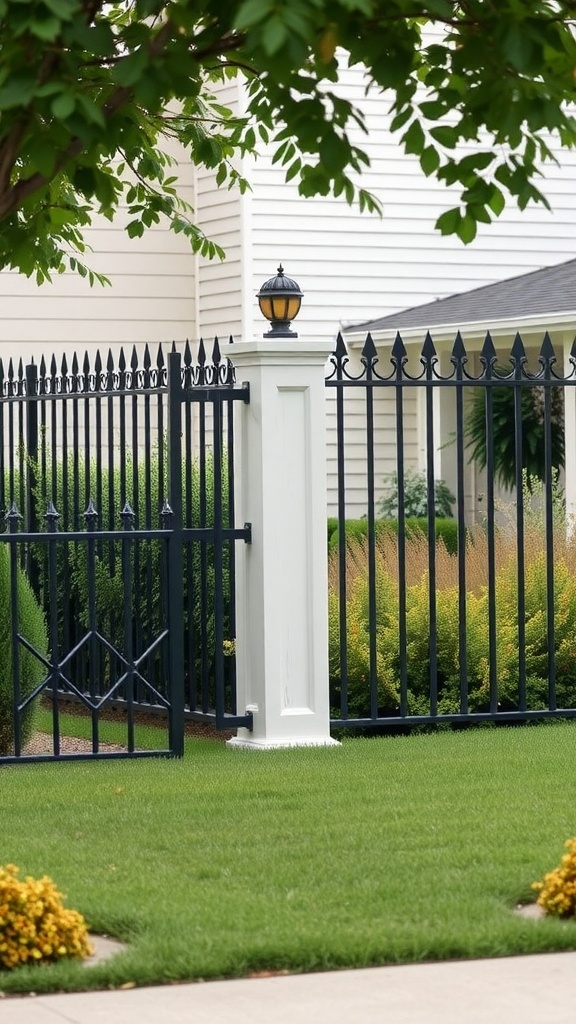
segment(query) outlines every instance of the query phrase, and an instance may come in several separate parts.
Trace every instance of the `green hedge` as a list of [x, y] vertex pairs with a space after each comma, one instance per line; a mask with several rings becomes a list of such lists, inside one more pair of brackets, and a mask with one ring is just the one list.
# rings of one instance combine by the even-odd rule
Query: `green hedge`
[[[447, 549], [451, 554], [455, 554], [457, 550], [458, 534], [457, 522], [450, 518], [435, 518], [435, 532], [436, 540], [442, 539]], [[368, 536], [368, 521], [366, 517], [359, 519], [346, 519], [345, 524], [346, 538], [359, 540]], [[416, 532], [428, 536], [428, 518], [405, 518], [407, 537]], [[333, 551], [338, 545], [339, 534], [338, 529], [339, 519], [332, 517], [327, 521], [328, 551]], [[398, 527], [398, 521], [394, 519], [376, 519], [375, 524], [375, 532], [377, 536], [384, 532], [397, 533]]]
[[[37, 515], [42, 524], [47, 500], [52, 500], [60, 515], [58, 530], [63, 533], [73, 528], [83, 530], [86, 495], [91, 495], [98, 512], [97, 529], [120, 529], [122, 504], [126, 499], [136, 513], [135, 528], [158, 528], [166, 483], [160, 479], [160, 452], [155, 448], [135, 466], [127, 454], [122, 481], [120, 468], [97, 467], [96, 462], [70, 457], [67, 466], [68, 489], [62, 461], [57, 466], [55, 494], [47, 483], [36, 488]], [[214, 545], [193, 540], [183, 546], [183, 598], [187, 667], [186, 685], [195, 690], [204, 671], [213, 681], [215, 652], [215, 570]], [[130, 541], [130, 564], [132, 579], [133, 642], [140, 653], [166, 628], [165, 545], [159, 540]], [[68, 651], [84, 633], [88, 624], [88, 587], [87, 544], [57, 544], [57, 585], [59, 641], [61, 651]], [[94, 567], [96, 619], [98, 630], [122, 652], [124, 644], [124, 614], [125, 592], [122, 565], [122, 542], [97, 541]], [[208, 451], [202, 473], [198, 460], [183, 463], [183, 505], [185, 526], [211, 526], [214, 521], [214, 469], [212, 453]], [[96, 691], [105, 690], [122, 668], [112, 654], [101, 648], [94, 679], [82, 678], [96, 684]], [[49, 608], [50, 594], [46, 545], [39, 545], [34, 553], [38, 592], [45, 610]], [[223, 550], [224, 636], [230, 638], [229, 545]], [[227, 464], [224, 457], [222, 468], [222, 498], [224, 525], [227, 526], [228, 492]], [[152, 679], [152, 662], [159, 664], [162, 652], [157, 648], [142, 674]], [[201, 474], [205, 480], [205, 499], [201, 495]], [[200, 593], [202, 580], [206, 584], [204, 601]], [[164, 453], [164, 474], [168, 462]], [[94, 671], [90, 665], [81, 672]]]

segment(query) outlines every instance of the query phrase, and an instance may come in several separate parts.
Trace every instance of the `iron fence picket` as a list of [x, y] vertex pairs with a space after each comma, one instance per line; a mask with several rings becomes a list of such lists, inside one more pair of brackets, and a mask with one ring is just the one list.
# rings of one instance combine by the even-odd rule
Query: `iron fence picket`
[[[460, 714], [467, 714], [468, 708], [467, 665], [468, 658], [467, 643], [466, 561], [465, 502], [464, 473], [465, 458], [464, 447], [464, 408], [462, 387], [456, 387], [456, 471], [457, 547], [458, 569], [458, 641]], [[464, 366], [467, 357], [460, 333], [458, 331], [451, 355], [451, 361], [455, 369], [455, 378], [458, 383], [462, 382]]]

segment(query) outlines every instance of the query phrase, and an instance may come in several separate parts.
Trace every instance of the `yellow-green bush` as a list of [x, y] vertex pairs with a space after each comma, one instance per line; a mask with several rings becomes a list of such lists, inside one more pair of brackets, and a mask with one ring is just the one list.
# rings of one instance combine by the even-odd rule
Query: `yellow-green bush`
[[[368, 612], [369, 600], [367, 575], [361, 567], [350, 584], [346, 606], [346, 625], [348, 672], [349, 685], [348, 712], [351, 717], [361, 717], [369, 712], [366, 702], [370, 672], [370, 657], [369, 616]], [[376, 592], [377, 614], [376, 653], [379, 707], [389, 713], [398, 706], [399, 698], [398, 673], [398, 650], [396, 645], [395, 659], [389, 657], [392, 647], [391, 638], [397, 634], [398, 614], [398, 600], [396, 584], [379, 565]], [[330, 674], [332, 683], [332, 702], [336, 707], [340, 701], [339, 601], [337, 592], [331, 589], [329, 599]]]
[[[548, 636], [546, 607], [547, 569], [546, 557], [543, 550], [536, 550], [527, 561], [525, 573], [525, 646], [527, 681], [527, 700], [529, 707], [535, 710], [546, 707], [548, 702]], [[564, 550], [554, 560], [554, 651], [557, 703], [559, 707], [573, 707], [576, 700], [576, 578], [570, 552]], [[499, 569], [496, 582], [497, 640], [499, 696], [502, 707], [515, 707], [517, 703], [518, 685], [518, 650], [517, 607], [518, 591], [517, 568], [514, 560], [510, 560], [505, 566]]]
[[[406, 540], [406, 609], [408, 710], [410, 714], [430, 714], [430, 604], [427, 538], [412, 536]], [[466, 673], [469, 711], [482, 712], [490, 708], [488, 557], [486, 536], [480, 529], [470, 532], [466, 548]], [[397, 540], [389, 534], [376, 537], [376, 617], [375, 640], [379, 714], [394, 715], [400, 706], [400, 683]], [[369, 715], [370, 658], [368, 560], [366, 540], [350, 539], [347, 547], [346, 570], [346, 644], [348, 667], [348, 705], [351, 718]], [[514, 536], [504, 529], [496, 538], [496, 576], [495, 587], [498, 706], [502, 711], [519, 708], [518, 568]], [[544, 709], [548, 704], [548, 634], [546, 609], [547, 563], [541, 531], [534, 530], [526, 538], [524, 582], [525, 615], [526, 698], [528, 710]], [[436, 548], [436, 621], [438, 708], [441, 715], [460, 711], [460, 673], [458, 559], [439, 542]], [[556, 694], [558, 707], [576, 707], [576, 545], [559, 538], [555, 546], [554, 589]], [[333, 707], [339, 705], [341, 685], [339, 609], [339, 567], [336, 553], [330, 556], [330, 669]]]
[[558, 916], [563, 918], [576, 916], [576, 837], [566, 840], [565, 846], [568, 851], [562, 858], [560, 865], [553, 871], [545, 875], [543, 880], [532, 883], [532, 888], [538, 892], [537, 904], [549, 915]]
[[48, 876], [38, 879], [28, 876], [23, 881], [18, 878], [19, 870], [16, 866], [9, 864], [0, 868], [0, 967], [11, 969], [27, 963], [54, 961], [66, 957], [86, 957], [92, 952], [84, 919], [77, 911], [64, 908], [62, 901], [62, 895]]

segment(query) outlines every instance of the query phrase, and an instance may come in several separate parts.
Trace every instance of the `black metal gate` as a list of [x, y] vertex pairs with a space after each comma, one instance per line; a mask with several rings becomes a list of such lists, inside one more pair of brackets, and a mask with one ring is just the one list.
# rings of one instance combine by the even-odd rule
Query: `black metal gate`
[[202, 342], [194, 362], [190, 348], [164, 356], [161, 346], [154, 366], [147, 347], [141, 363], [134, 348], [128, 367], [122, 350], [117, 365], [110, 351], [104, 367], [100, 356], [57, 363], [0, 368], [0, 506], [6, 510], [6, 528], [0, 540], [0, 764], [36, 760], [182, 755], [186, 718], [204, 720], [219, 728], [250, 727], [250, 716], [235, 714], [235, 543], [250, 540], [249, 527], [235, 528], [233, 402], [250, 400], [247, 388], [236, 388], [231, 363], [221, 358], [217, 340], [209, 361]]

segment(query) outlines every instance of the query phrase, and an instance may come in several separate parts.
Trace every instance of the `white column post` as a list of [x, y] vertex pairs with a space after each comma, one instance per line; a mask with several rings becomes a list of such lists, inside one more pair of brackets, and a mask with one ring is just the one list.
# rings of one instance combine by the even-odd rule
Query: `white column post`
[[329, 341], [265, 340], [228, 345], [224, 351], [236, 366], [236, 381], [250, 384], [250, 404], [236, 406], [237, 519], [252, 524], [252, 544], [238, 547], [236, 585], [237, 623], [236, 651], [238, 711], [248, 708], [253, 713], [254, 730], [240, 729], [229, 745], [256, 749], [335, 744], [329, 735], [327, 554], [326, 521], [325, 362], [334, 347]]

